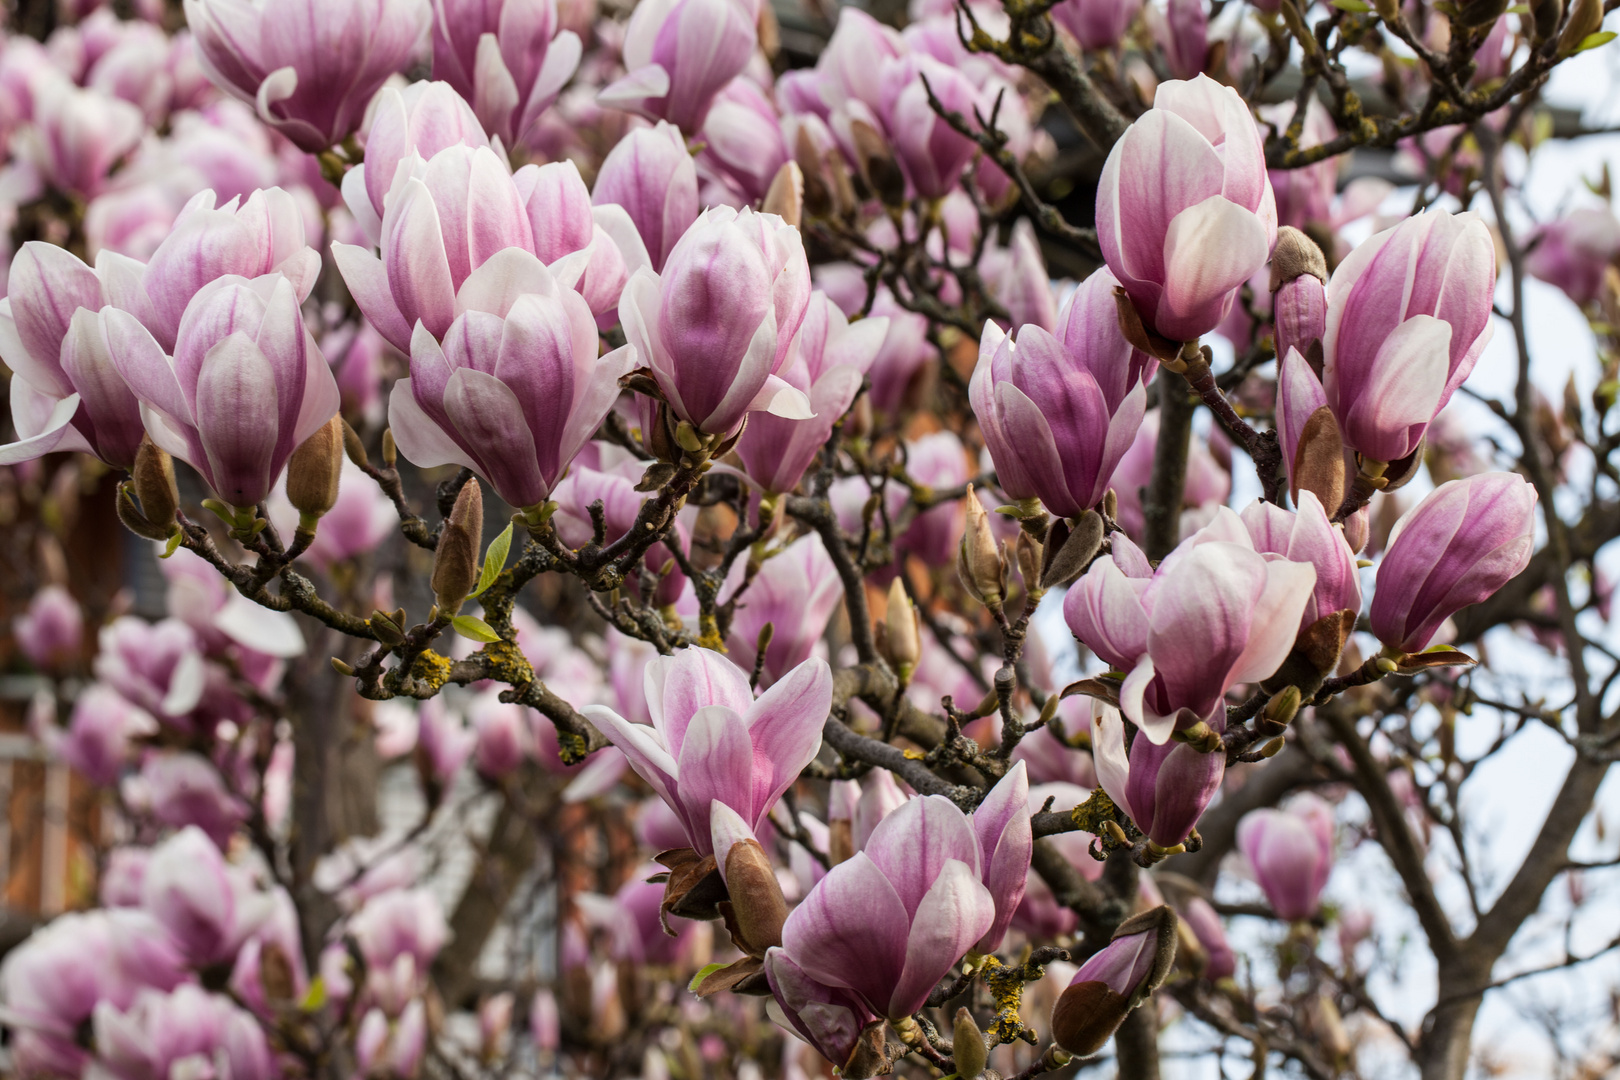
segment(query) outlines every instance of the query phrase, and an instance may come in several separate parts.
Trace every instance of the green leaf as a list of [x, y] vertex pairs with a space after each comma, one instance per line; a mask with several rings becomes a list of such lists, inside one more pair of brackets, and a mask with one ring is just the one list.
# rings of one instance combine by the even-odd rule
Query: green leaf
[[477, 597], [486, 591], [494, 582], [504, 568], [510, 550], [513, 534], [513, 526], [510, 522], [504, 531], [491, 542], [486, 552], [478, 584], [470, 595]]
[[326, 986], [323, 977], [317, 975], [310, 983], [308, 990], [298, 1005], [299, 1009], [306, 1013], [311, 1013], [320, 1009], [326, 1001], [327, 997]]
[[1362, 0], [1332, 0], [1332, 6], [1341, 10], [1351, 13], [1366, 13], [1373, 10], [1372, 6]]
[[502, 640], [499, 634], [483, 620], [475, 616], [467, 615], [458, 615], [452, 619], [451, 625], [459, 634], [472, 640], [488, 643], [495, 642]]
[[1572, 55], [1601, 46], [1615, 39], [1620, 33], [1613, 31], [1600, 31], [1591, 34], [1584, 38], [1573, 51]]
[[1520, 3], [1508, 8], [1505, 14], [1522, 15], [1530, 14], [1531, 9], [1527, 3]]
[[728, 966], [726, 963], [710, 963], [699, 970], [690, 981], [688, 988], [690, 992], [696, 992], [698, 986], [710, 975], [719, 970]]
[[182, 538], [182, 533], [177, 527], [171, 534], [166, 544], [165, 550], [159, 558], [167, 559], [173, 555], [180, 545]]

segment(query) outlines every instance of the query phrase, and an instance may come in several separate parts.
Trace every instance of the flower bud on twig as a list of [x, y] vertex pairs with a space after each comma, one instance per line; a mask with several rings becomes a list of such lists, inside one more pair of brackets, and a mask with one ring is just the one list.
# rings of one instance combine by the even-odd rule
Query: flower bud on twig
[[313, 531], [315, 521], [328, 512], [336, 502], [344, 453], [344, 421], [335, 414], [330, 420], [295, 449], [289, 460], [286, 487], [287, 498], [300, 513], [300, 528]]
[[908, 682], [921, 656], [919, 616], [900, 578], [896, 577], [892, 583], [888, 595], [884, 618], [880, 626], [880, 638], [885, 656], [904, 684]]
[[1097, 1053], [1132, 1010], [1142, 1003], [1169, 973], [1175, 955], [1177, 940], [1177, 918], [1169, 906], [1160, 906], [1131, 918], [1119, 926], [1111, 942], [1082, 966], [1053, 1009], [1051, 1030], [1056, 1043], [1079, 1057]]
[[983, 1074], [987, 1061], [987, 1052], [984, 1038], [968, 1009], [960, 1007], [955, 1014], [953, 1036], [953, 1056], [957, 1074], [963, 1080], [970, 1080]]
[[994, 609], [1000, 606], [1005, 591], [1006, 567], [1003, 555], [991, 529], [988, 514], [969, 484], [966, 496], [967, 523], [965, 532], [959, 546], [958, 573], [965, 587], [977, 600]]
[[446, 612], [455, 613], [477, 581], [479, 548], [482, 536], [483, 516], [481, 487], [476, 479], [469, 479], [459, 493], [449, 518], [445, 521], [437, 547], [431, 581], [439, 607]]
[[140, 508], [127, 505], [127, 496], [120, 497], [117, 504], [120, 517], [131, 530], [144, 537], [159, 540], [167, 539], [173, 532], [179, 501], [172, 459], [169, 454], [156, 446], [147, 435], [143, 437], [137, 451], [132, 474], [132, 487]]

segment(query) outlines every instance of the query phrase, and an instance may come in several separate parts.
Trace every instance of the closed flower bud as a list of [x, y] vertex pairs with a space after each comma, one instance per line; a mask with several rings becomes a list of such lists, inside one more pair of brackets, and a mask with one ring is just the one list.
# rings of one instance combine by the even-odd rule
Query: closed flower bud
[[1033, 594], [1041, 591], [1040, 570], [1043, 559], [1043, 546], [1026, 532], [1020, 531], [1014, 546], [1014, 557], [1026, 589]]
[[144, 436], [139, 446], [132, 475], [135, 494], [140, 503], [141, 512], [147, 521], [162, 531], [165, 537], [171, 530], [180, 505], [172, 458], [169, 454], [155, 445], [148, 436]]
[[788, 225], [800, 227], [803, 212], [805, 179], [803, 171], [795, 161], [787, 161], [778, 169], [763, 200], [762, 212], [778, 214]]
[[1110, 944], [1086, 961], [1059, 999], [1052, 1013], [1053, 1040], [1072, 1054], [1083, 1056], [1098, 1052], [1131, 1011], [1142, 1003], [1165, 978], [1174, 960], [1177, 940], [1177, 919], [1172, 909], [1162, 905], [1131, 918], [1119, 926]]
[[1585, 38], [1601, 29], [1604, 9], [1604, 5], [1598, 0], [1575, 0], [1567, 22], [1558, 40], [1557, 51], [1559, 55], [1567, 55], [1574, 52]]
[[457, 611], [477, 580], [479, 551], [483, 528], [482, 491], [476, 479], [469, 479], [458, 495], [449, 519], [444, 524], [437, 547], [432, 576], [432, 585], [439, 607], [450, 614]]
[[972, 1016], [964, 1006], [957, 1010], [954, 1022], [953, 1039], [953, 1058], [957, 1075], [964, 1080], [970, 1080], [983, 1074], [987, 1061], [987, 1052], [984, 1038]]
[[342, 420], [344, 452], [355, 465], [361, 468], [369, 466], [369, 459], [363, 443], [358, 433], [346, 420]]
[[1283, 728], [1290, 724], [1297, 714], [1302, 702], [1302, 694], [1297, 686], [1289, 686], [1271, 698], [1262, 714], [1266, 722], [1276, 728]]
[[1277, 242], [1271, 256], [1270, 287], [1275, 294], [1283, 285], [1303, 275], [1311, 275], [1325, 285], [1328, 279], [1326, 261], [1319, 246], [1307, 235], [1299, 229], [1287, 225], [1279, 227]]
[[392, 647], [400, 644], [404, 641], [403, 630], [399, 622], [390, 615], [379, 610], [374, 610], [368, 620], [368, 624], [377, 640], [387, 646]]
[[286, 488], [287, 498], [301, 514], [300, 527], [313, 528], [313, 522], [332, 508], [336, 501], [344, 453], [343, 419], [336, 414], [295, 450], [289, 460]]
[[[1555, 32], [1564, 10], [1563, 0], [1531, 0], [1530, 7], [1531, 40], [1532, 48], [1539, 49], [1542, 43]], [[1383, 2], [1393, 4], [1393, 0], [1383, 0]], [[1385, 18], [1393, 19], [1392, 15]]]
[[896, 576], [889, 590], [884, 622], [884, 637], [887, 656], [902, 678], [909, 678], [921, 657], [919, 617], [901, 579]]
[[958, 558], [958, 573], [964, 585], [975, 598], [990, 607], [999, 606], [1005, 590], [1006, 568], [1002, 553], [992, 531], [988, 515], [970, 484], [966, 497], [967, 522], [966, 530], [960, 543]]
[[787, 905], [769, 858], [757, 840], [747, 839], [734, 844], [726, 856], [724, 877], [729, 894], [731, 912], [728, 923], [734, 926], [749, 955], [763, 957], [767, 949], [781, 944], [783, 924], [787, 916]]

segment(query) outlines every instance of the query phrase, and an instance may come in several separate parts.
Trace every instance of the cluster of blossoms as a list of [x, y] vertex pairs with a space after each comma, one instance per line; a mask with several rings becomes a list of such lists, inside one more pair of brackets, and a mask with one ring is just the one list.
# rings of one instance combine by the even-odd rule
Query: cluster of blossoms
[[[156, 622], [77, 600], [59, 572], [14, 622], [17, 644], [45, 683], [32, 728], [51, 754], [112, 795], [118, 826], [89, 908], [51, 921], [0, 962], [0, 1016], [18, 1075], [139, 1078], [450, 1075], [468, 1068], [605, 1069], [635, 1014], [696, 1038], [687, 1074], [758, 1052], [757, 1019], [775, 1020], [784, 1075], [876, 1076], [916, 1062], [969, 1079], [1009, 1065], [1031, 1077], [1095, 1053], [1167, 982], [1235, 993], [1237, 959], [1207, 885], [1175, 873], [1213, 802], [1287, 746], [1326, 784], [1350, 773], [1296, 734], [1308, 717], [1379, 680], [1469, 668], [1453, 618], [1518, 578], [1536, 550], [1538, 485], [1447, 447], [1448, 406], [1490, 343], [1499, 258], [1490, 226], [1461, 201], [1386, 220], [1354, 246], [1338, 230], [1379, 210], [1387, 187], [1338, 187], [1334, 159], [1269, 168], [1281, 130], [1295, 155], [1340, 137], [1318, 100], [1256, 113], [1230, 81], [1260, 61], [1254, 26], [1216, 25], [1199, 1], [1061, 0], [1049, 21], [1110, 71], [1144, 20], [1136, 109], [1101, 146], [1090, 273], [1054, 283], [1046, 254], [1081, 234], [1037, 198], [1025, 168], [1056, 157], [1039, 114], [1063, 65], [1018, 64], [1023, 14], [919, 1], [903, 30], [842, 7], [813, 66], [789, 67], [773, 9], [755, 0], [642, 0], [621, 25], [576, 0], [188, 0], [125, 20], [96, 7], [41, 41], [11, 33], [0, 52], [0, 208], [15, 226], [0, 315], [13, 432], [0, 465], [25, 478], [72, 451], [117, 474], [117, 517], [162, 559], [168, 615]], [[1337, 789], [1255, 809], [1227, 828], [1272, 916], [1314, 934], [1335, 855]], [[1538, 230], [1528, 268], [1588, 307], [1620, 298], [1620, 224], [1594, 209]], [[338, 827], [341, 773], [356, 744], [372, 770], [412, 779], [414, 825]], [[550, 944], [486, 985], [475, 974], [501, 916], [545, 908]], [[1503, 76], [1512, 42], [1483, 26], [1465, 40]], [[479, 867], [465, 875], [434, 856], [478, 833]], [[1288, 54], [1292, 22], [1258, 1], [1255, 20]], [[1242, 462], [1254, 463], [1263, 497], [1229, 506]], [[1229, 386], [1213, 372], [1212, 334], [1237, 351]], [[1396, 491], [1426, 472], [1433, 489], [1402, 512]], [[1071, 631], [1042, 638], [1042, 599]], [[1087, 678], [1058, 679], [1074, 646]], [[1189, 427], [1195, 399], [1216, 423]]]

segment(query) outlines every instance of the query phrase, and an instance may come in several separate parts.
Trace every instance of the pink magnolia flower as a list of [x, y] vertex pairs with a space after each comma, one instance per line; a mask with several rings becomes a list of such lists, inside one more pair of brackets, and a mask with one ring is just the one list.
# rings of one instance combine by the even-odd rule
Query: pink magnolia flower
[[625, 209], [647, 249], [652, 270], [660, 272], [676, 243], [696, 219], [700, 208], [695, 165], [678, 128], [661, 120], [655, 127], [636, 129], [626, 134], [609, 152], [598, 171], [591, 200], [596, 204], [618, 204]]
[[1437, 488], [1397, 521], [1378, 569], [1370, 619], [1373, 632], [1390, 648], [1412, 653], [1426, 648], [1443, 622], [1460, 609], [1489, 597], [1526, 567], [1533, 552], [1536, 492], [1520, 475], [1492, 471], [1449, 482]]
[[[1013, 227], [1008, 245], [991, 244], [984, 252], [979, 268], [989, 293], [1007, 308], [1011, 317], [1007, 329], [1014, 330], [1031, 323], [1050, 333], [1056, 331], [1058, 316], [1051, 281], [1031, 224], [1027, 218], [1020, 218]], [[1113, 304], [1111, 293], [1107, 299]]]
[[978, 952], [989, 953], [998, 948], [1023, 898], [1033, 851], [1033, 831], [1028, 807], [1029, 785], [1024, 762], [1016, 762], [985, 796], [969, 819], [979, 844], [981, 880], [993, 899], [994, 919], [974, 948]]
[[259, 1021], [225, 997], [192, 985], [182, 985], [167, 993], [143, 988], [125, 1010], [105, 1001], [97, 1005], [93, 1017], [94, 1041], [98, 1057], [110, 1075], [123, 1077], [174, 1076], [206, 1062], [210, 1068], [217, 1064], [235, 1080], [274, 1080], [280, 1073]]
[[172, 617], [153, 624], [133, 616], [122, 616], [100, 629], [98, 636], [98, 653], [93, 666], [96, 677], [132, 703], [166, 722], [184, 725], [202, 699], [206, 685], [206, 666], [194, 631], [183, 622]]
[[305, 219], [294, 196], [280, 188], [252, 192], [245, 201], [234, 198], [216, 208], [212, 190], [197, 193], [181, 210], [170, 231], [143, 268], [131, 260], [108, 256], [98, 261], [110, 303], [136, 316], [166, 352], [174, 349], [181, 322], [191, 301], [209, 284], [227, 275], [253, 279], [278, 272], [286, 277], [300, 303], [307, 300], [321, 269], [321, 257], [306, 241]]
[[834, 31], [818, 59], [816, 67], [819, 96], [826, 109], [835, 109], [852, 100], [860, 103], [876, 114], [882, 108], [882, 81], [887, 61], [904, 55], [908, 49], [899, 33], [858, 8], [846, 6], [840, 9]]
[[479, 736], [465, 725], [460, 715], [444, 707], [439, 699], [430, 699], [419, 706], [418, 746], [427, 765], [428, 773], [442, 786], [450, 784], [474, 749]]
[[870, 396], [874, 409], [892, 415], [900, 412], [906, 399], [907, 392], [918, 372], [939, 355], [928, 336], [929, 326], [926, 317], [901, 307], [886, 286], [880, 286], [872, 308], [872, 317], [886, 317], [889, 321], [889, 329], [870, 370], [872, 386]]
[[839, 1067], [848, 1065], [855, 1053], [863, 1031], [870, 1023], [882, 1019], [856, 991], [841, 985], [825, 983], [810, 975], [782, 948], [773, 948], [767, 953], [764, 969], [774, 998], [794, 1030], [828, 1061]]
[[127, 1009], [147, 987], [162, 991], [172, 989], [188, 977], [185, 963], [160, 925], [148, 913], [128, 907], [63, 914], [44, 926], [10, 952], [0, 966], [0, 999], [7, 1011], [13, 1067], [22, 1075], [78, 1075], [90, 1059], [76, 1037], [100, 1005]]
[[[1059, 904], [1051, 890], [1032, 868], [1026, 877], [1024, 894], [1012, 917], [1011, 926], [1031, 938], [1048, 939], [1072, 934], [1078, 925], [1078, 917], [1073, 910]], [[1086, 786], [1064, 782], [1041, 783], [1030, 787], [1027, 808], [1030, 815], [1039, 812], [1051, 798], [1052, 808], [1060, 812], [1084, 804], [1096, 785], [1094, 776]], [[1079, 833], [1060, 833], [1046, 839], [1086, 880], [1095, 881], [1102, 875], [1103, 864], [1089, 855], [1090, 836]], [[1019, 744], [1021, 749], [1036, 737], [1031, 735]], [[1091, 702], [1085, 699], [1084, 704], [1089, 721]], [[1026, 759], [1032, 775], [1035, 771], [1032, 759]]]
[[1050, 11], [1054, 21], [1072, 34], [1084, 50], [1111, 49], [1120, 43], [1142, 8], [1142, 0], [1062, 0]]
[[479, 774], [496, 781], [515, 772], [525, 759], [533, 756], [534, 748], [525, 708], [518, 704], [501, 702], [495, 692], [486, 692], [474, 700], [468, 708], [468, 717], [476, 739], [473, 750], [473, 762]]
[[793, 419], [806, 419], [812, 414], [805, 394], [779, 377], [809, 306], [810, 278], [799, 231], [775, 215], [720, 206], [708, 210], [677, 242], [660, 275], [643, 266], [626, 284], [619, 310], [626, 336], [641, 363], [650, 368], [673, 414], [707, 435], [725, 435], [735, 431], [748, 411], [762, 410]]
[[[918, 514], [908, 527], [894, 539], [897, 556], [914, 555], [928, 567], [945, 567], [953, 565], [966, 522], [965, 506], [959, 499], [941, 503]], [[919, 483], [935, 489], [949, 489], [965, 483], [972, 477], [961, 440], [952, 432], [947, 430], [932, 433], [905, 444], [905, 463], [908, 474]], [[898, 511], [908, 498], [905, 487], [891, 483], [888, 487], [889, 497], [895, 501], [890, 508], [890, 522], [894, 521]], [[851, 535], [860, 535], [858, 526]]]
[[1205, 721], [1218, 730], [1224, 729], [1224, 695], [1230, 686], [1261, 680], [1274, 673], [1288, 654], [1317, 582], [1312, 564], [1267, 559], [1257, 551], [1240, 517], [1222, 506], [1211, 524], [1184, 541], [1154, 569], [1134, 544], [1116, 535], [1112, 555], [1098, 559], [1065, 598], [1064, 615], [1075, 635], [1116, 670], [1128, 672], [1120, 691], [1120, 709], [1154, 745], [1165, 745], [1173, 730]]
[[372, 897], [349, 920], [347, 928], [366, 963], [368, 996], [387, 1014], [397, 1017], [419, 993], [434, 959], [450, 937], [441, 906], [430, 890], [421, 888], [391, 890]]
[[716, 98], [704, 123], [701, 137], [706, 146], [701, 155], [705, 164], [720, 174], [749, 202], [764, 198], [778, 170], [793, 154], [785, 139], [775, 107], [752, 79], [744, 75], [732, 80]]
[[255, 107], [262, 120], [307, 152], [318, 153], [342, 141], [359, 127], [367, 106], [385, 80], [408, 65], [432, 18], [427, 0], [294, 0], [289, 4], [257, 0], [185, 0], [186, 19], [197, 43], [197, 59], [210, 79], [225, 92]]
[[143, 433], [138, 402], [116, 368], [109, 339], [110, 320], [101, 314], [105, 301], [101, 277], [64, 248], [30, 240], [12, 262], [6, 299], [0, 300], [0, 356], [11, 370], [11, 412], [20, 440], [0, 448], [0, 465], [32, 460], [54, 450], [81, 450], [121, 469], [131, 467]]
[[1537, 228], [1528, 240], [1525, 267], [1533, 276], [1561, 288], [1577, 305], [1586, 306], [1598, 297], [1606, 269], [1620, 253], [1620, 222], [1609, 208], [1582, 207], [1571, 211], [1564, 217]]
[[[857, 1034], [863, 1017], [907, 1018], [922, 1007], [937, 983], [997, 922], [996, 900], [981, 882], [981, 845], [967, 816], [943, 796], [928, 796], [909, 801], [879, 823], [863, 850], [832, 868], [788, 918], [783, 928], [783, 945], [768, 952], [765, 968], [784, 1011], [799, 1013], [802, 1027], [823, 1026], [835, 1018], [836, 1046], [852, 1026]], [[834, 1003], [842, 1012], [807, 1019], [802, 1004], [795, 1011], [793, 999]], [[803, 980], [822, 987], [821, 994]]]
[[783, 493], [793, 490], [828, 439], [833, 428], [850, 407], [888, 332], [889, 320], [881, 316], [865, 318], [851, 325], [833, 302], [819, 291], [813, 292], [792, 358], [780, 373], [782, 379], [805, 394], [815, 415], [806, 419], [794, 419], [765, 413], [753, 416], [735, 447], [750, 478], [769, 492]]
[[125, 781], [124, 800], [137, 809], [147, 811], [157, 823], [175, 828], [196, 825], [221, 849], [227, 846], [233, 832], [248, 815], [248, 810], [241, 800], [227, 790], [217, 768], [205, 758], [192, 753], [152, 753], [147, 756], [138, 775]]
[[1097, 198], [1098, 238], [1105, 260], [1134, 303], [1145, 327], [1172, 341], [1188, 341], [1214, 329], [1226, 317], [1238, 289], [1264, 264], [1276, 237], [1277, 219], [1274, 195], [1266, 173], [1261, 139], [1245, 102], [1235, 91], [1201, 74], [1191, 81], [1159, 83], [1153, 108], [1135, 122], [1112, 148], [1100, 179]]
[[1313, 274], [1304, 273], [1281, 285], [1273, 297], [1273, 318], [1277, 356], [1286, 358], [1291, 350], [1298, 351], [1302, 357], [1315, 354], [1316, 363], [1320, 363], [1320, 342], [1326, 328], [1327, 300], [1324, 283]]
[[472, 105], [487, 132], [510, 148], [522, 142], [577, 69], [583, 48], [578, 34], [560, 27], [556, 0], [502, 0], [493, 4], [478, 0], [434, 0], [433, 38], [434, 76], [445, 80]]
[[971, 125], [979, 96], [973, 84], [963, 74], [925, 54], [912, 53], [885, 62], [880, 81], [880, 115], [897, 161], [915, 193], [925, 199], [941, 199], [957, 185], [964, 170], [979, 148], [973, 141], [955, 130], [933, 110], [928, 97], [929, 90], [946, 109], [962, 115]]
[[255, 889], [247, 872], [226, 863], [218, 848], [197, 826], [187, 826], [150, 851], [142, 877], [142, 907], [159, 921], [190, 964], [200, 968], [232, 960], [244, 942], [273, 912], [270, 894]]
[[109, 786], [115, 783], [131, 760], [136, 739], [157, 733], [158, 725], [151, 715], [108, 687], [98, 683], [90, 686], [76, 698], [67, 731], [50, 728], [44, 739], [48, 748], [95, 784]]
[[107, 176], [114, 166], [137, 146], [145, 129], [145, 118], [136, 106], [95, 89], [81, 88], [54, 71], [32, 81], [32, 124], [17, 134], [16, 151], [20, 158], [32, 164], [51, 186], [87, 198], [98, 194], [107, 186]]
[[505, 311], [520, 294], [538, 289], [538, 269], [547, 268], [562, 285], [582, 293], [595, 315], [617, 304], [625, 276], [646, 261], [623, 214], [603, 206], [593, 212], [584, 184], [572, 162], [525, 166], [515, 174], [489, 147], [455, 143], [424, 162], [417, 154], [406, 155], [396, 172], [381, 225], [381, 259], [357, 245], [333, 244], [334, 258], [359, 307], [386, 340], [405, 353], [413, 352], [413, 329], [420, 323], [435, 340], [442, 341], [457, 318], [470, 310]]
[[1162, 20], [1155, 18], [1149, 19], [1164, 51], [1167, 64], [1172, 74], [1181, 79], [1192, 79], [1203, 71], [1208, 53], [1209, 16], [1202, 0], [1168, 0], [1165, 16]]
[[644, 690], [652, 722], [650, 729], [630, 722], [605, 705], [589, 705], [582, 711], [629, 759], [631, 766], [680, 816], [691, 846], [701, 854], [711, 854], [710, 803], [718, 801], [732, 808], [757, 831], [781, 794], [819, 750], [822, 730], [831, 706], [832, 675], [826, 662], [812, 657], [785, 674], [756, 700], [748, 683], [748, 674], [719, 654], [700, 648], [690, 648], [648, 662]]
[[1111, 941], [1085, 961], [1058, 999], [1050, 1019], [1054, 1042], [1077, 1055], [1090, 1055], [1100, 1049], [1128, 1015], [1167, 975], [1175, 952], [1177, 926], [1175, 914], [1162, 903], [1122, 923]]
[[717, 93], [745, 68], [757, 45], [754, 9], [742, 0], [657, 0], [637, 5], [626, 28], [622, 56], [628, 74], [598, 94], [601, 104], [636, 112], [653, 120], [667, 120], [689, 134], [699, 132]]
[[234, 507], [252, 507], [267, 497], [295, 448], [323, 426], [336, 412], [341, 398], [330, 370], [304, 327], [295, 285], [280, 273], [256, 278], [222, 277], [205, 286], [188, 305], [178, 331], [173, 358], [131, 316], [112, 308], [106, 320], [115, 365], [141, 402], [149, 434], [158, 445], [195, 468], [218, 496]]
[[581, 447], [587, 442], [619, 395], [618, 379], [634, 365], [635, 350], [627, 346], [599, 358], [597, 329], [586, 300], [560, 284], [537, 258], [518, 249], [507, 249], [469, 278], [458, 299], [464, 309], [447, 329], [442, 344], [419, 322], [412, 343], [411, 377], [397, 381], [390, 399], [390, 424], [403, 455], [422, 468], [454, 462], [477, 471], [510, 504], [521, 509], [544, 503]]
[[1286, 810], [1267, 808], [1249, 812], [1238, 825], [1237, 842], [1278, 917], [1294, 920], [1311, 918], [1319, 907], [1321, 893], [1333, 868], [1334, 824], [1332, 809], [1320, 798], [1308, 793], [1297, 798]]
[[[1118, 521], [1132, 538], [1141, 538], [1144, 525], [1139, 490], [1148, 484], [1151, 475], [1159, 425], [1159, 412], [1155, 409], [1146, 413], [1134, 441], [1121, 460], [1109, 482], [1117, 495], [1119, 508]], [[1199, 527], [1189, 521], [1202, 521], [1212, 516], [1216, 507], [1225, 503], [1231, 492], [1231, 475], [1215, 457], [1207, 440], [1196, 433], [1191, 438], [1182, 508], [1182, 535]]]
[[170, 40], [160, 27], [139, 20], [121, 23], [121, 38], [87, 69], [83, 81], [85, 85], [138, 106], [149, 124], [157, 126], [167, 118], [175, 95]]
[[1117, 467], [1132, 444], [1144, 416], [1146, 392], [1142, 379], [1150, 374], [1147, 357], [1130, 346], [1119, 331], [1113, 294], [1114, 278], [1106, 269], [1096, 272], [1070, 296], [1058, 318], [1062, 341], [1035, 325], [1026, 325], [1018, 332], [1017, 343], [992, 323], [986, 323], [969, 395], [996, 467], [999, 486], [1012, 500], [1038, 496], [1053, 514], [1070, 518], [1100, 502]]
[[346, 205], [374, 244], [380, 242], [386, 198], [393, 186], [400, 165], [410, 159], [413, 153], [426, 161], [450, 146], [487, 147], [490, 142], [476, 113], [454, 86], [445, 81], [420, 81], [401, 88], [385, 87], [377, 94], [374, 116], [365, 141], [365, 160], [344, 174], [343, 192]]
[[13, 620], [13, 633], [18, 646], [36, 667], [47, 670], [72, 662], [78, 657], [83, 641], [83, 615], [77, 602], [66, 589], [58, 585], [47, 585], [35, 594], [24, 614]]
[[1386, 463], [1400, 460], [1417, 450], [1428, 424], [1467, 377], [1492, 334], [1491, 310], [1496, 274], [1495, 249], [1488, 230], [1476, 214], [1430, 209], [1360, 244], [1335, 270], [1328, 287], [1328, 305], [1323, 342], [1323, 387], [1326, 401], [1337, 417], [1346, 445], [1367, 458]]
[[660, 912], [664, 891], [662, 885], [645, 881], [660, 868], [650, 863], [644, 872], [633, 876], [612, 897], [586, 893], [578, 898], [586, 922], [607, 932], [609, 953], [617, 960], [640, 965], [676, 966], [685, 964], [698, 944], [701, 929], [695, 921], [679, 920], [674, 923], [675, 934], [666, 933]]
[[[820, 536], [813, 533], [803, 536], [777, 554], [766, 559], [738, 601], [727, 642], [731, 652], [740, 664], [752, 671], [759, 634], [768, 622], [774, 629], [767, 649], [760, 682], [768, 687], [809, 658], [843, 596], [840, 580]], [[745, 568], [741, 560], [722, 596], [724, 600], [736, 595]]]
[[[1134, 740], [1127, 751], [1119, 709], [1099, 703], [1093, 717], [1093, 754], [1099, 785], [1152, 842], [1169, 849], [1185, 840], [1220, 787], [1226, 760], [1223, 752], [1203, 753], [1186, 743], [1167, 741], [1157, 744], [1142, 736]], [[1292, 643], [1293, 623], [1288, 624], [1288, 638]]]
[[1362, 597], [1355, 555], [1345, 537], [1343, 527], [1331, 524], [1326, 511], [1313, 492], [1300, 492], [1297, 514], [1256, 498], [1241, 514], [1256, 551], [1275, 554], [1291, 562], [1310, 564], [1316, 570], [1315, 588], [1304, 609], [1299, 627], [1301, 632], [1319, 619], [1343, 610], [1360, 612]]

